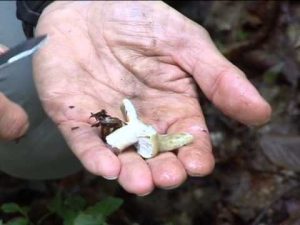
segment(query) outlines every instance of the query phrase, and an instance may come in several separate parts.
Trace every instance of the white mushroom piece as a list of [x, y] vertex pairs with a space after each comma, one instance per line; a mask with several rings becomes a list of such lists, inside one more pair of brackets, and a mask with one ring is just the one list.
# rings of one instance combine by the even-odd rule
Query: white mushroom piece
[[121, 151], [132, 145], [136, 147], [138, 153], [144, 158], [151, 158], [155, 156], [160, 152], [171, 151], [179, 148], [185, 145], [192, 143], [193, 139], [192, 135], [188, 133], [162, 134], [158, 134], [155, 128], [142, 122], [138, 117], [137, 113], [133, 104], [128, 99], [124, 99], [121, 108], [121, 110], [126, 120], [127, 124], [111, 133], [106, 138], [106, 142], [113, 148], [115, 148]]

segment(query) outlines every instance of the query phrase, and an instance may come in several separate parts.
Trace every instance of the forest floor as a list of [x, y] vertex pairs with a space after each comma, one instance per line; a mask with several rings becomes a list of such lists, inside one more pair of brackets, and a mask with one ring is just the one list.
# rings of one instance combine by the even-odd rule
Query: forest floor
[[[224, 116], [201, 95], [200, 99], [210, 132], [216, 159], [216, 167], [211, 175], [201, 178], [190, 178], [176, 190], [156, 190], [147, 197], [139, 197], [126, 193], [117, 183], [93, 176], [84, 171], [64, 179], [44, 182], [20, 180], [4, 174], [0, 174], [0, 203], [13, 202], [30, 208], [29, 217], [34, 223], [46, 213], [50, 204], [60, 190], [64, 196], [82, 196], [90, 205], [108, 196], [114, 196], [123, 200], [122, 206], [108, 218], [107, 223], [113, 225], [274, 225], [300, 225], [300, 90], [299, 86], [300, 70], [300, 3], [284, 1], [219, 1], [207, 3], [195, 1], [193, 2], [170, 2], [179, 11], [207, 28], [218, 47], [231, 61], [245, 72], [247, 76], [273, 107], [272, 121], [261, 127], [247, 127]], [[56, 215], [50, 215], [39, 225], [52, 224], [62, 224], [63, 220]], [[17, 215], [1, 213], [1, 218], [6, 221]]]

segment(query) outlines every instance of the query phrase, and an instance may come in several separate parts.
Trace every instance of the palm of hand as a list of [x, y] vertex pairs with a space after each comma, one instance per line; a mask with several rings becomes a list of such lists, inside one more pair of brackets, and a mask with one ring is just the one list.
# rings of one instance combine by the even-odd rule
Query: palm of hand
[[[37, 33], [49, 33], [49, 42], [35, 59], [35, 77], [38, 90], [44, 106], [49, 115], [58, 125], [70, 147], [88, 170], [96, 174], [109, 178], [118, 177], [120, 183], [127, 191], [139, 194], [146, 194], [156, 186], [167, 188], [177, 186], [185, 180], [186, 175], [204, 175], [210, 172], [214, 163], [208, 135], [201, 130], [207, 128], [197, 99], [196, 88], [197, 83], [212, 101], [228, 114], [234, 116], [234, 112], [221, 104], [219, 89], [222, 93], [222, 85], [214, 75], [235, 68], [219, 55], [203, 30], [160, 2], [150, 3], [95, 2], [57, 3], [45, 12], [40, 20]], [[116, 156], [101, 142], [96, 129], [91, 127], [90, 114], [105, 108], [110, 115], [122, 118], [119, 109], [121, 101], [124, 97], [132, 99], [144, 121], [155, 126], [160, 133], [184, 131], [192, 133], [196, 140], [193, 144], [180, 149], [177, 156], [172, 153], [165, 153], [146, 162], [134, 152], [129, 151]], [[190, 74], [196, 75], [203, 69], [192, 64], [196, 59], [191, 58], [189, 51], [198, 54], [198, 50], [185, 42], [194, 38], [200, 38], [199, 42], [195, 41], [210, 57], [207, 61], [202, 59], [202, 64], [208, 64], [205, 72], [211, 75], [211, 81], [197, 76], [193, 78]], [[264, 104], [264, 112], [254, 118], [237, 118], [243, 121], [260, 121], [269, 115]], [[209, 68], [212, 59], [219, 64], [218, 72]], [[248, 82], [241, 76], [236, 76], [237, 82]], [[243, 91], [258, 93], [247, 86]], [[213, 84], [218, 83], [214, 89], [207, 84]], [[177, 32], [181, 29], [186, 30], [181, 35]], [[260, 100], [257, 96], [251, 103]], [[72, 126], [81, 128], [72, 131]], [[176, 26], [171, 26], [175, 18]], [[224, 81], [227, 75], [222, 75]]]

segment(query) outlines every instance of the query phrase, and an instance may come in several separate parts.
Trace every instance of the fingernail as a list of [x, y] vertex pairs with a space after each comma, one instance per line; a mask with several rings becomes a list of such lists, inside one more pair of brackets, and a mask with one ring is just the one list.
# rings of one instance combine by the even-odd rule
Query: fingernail
[[104, 176], [102, 177], [108, 180], [115, 180], [119, 177], [117, 176], [112, 176], [110, 177], [108, 176]]
[[162, 188], [162, 189], [167, 190], [171, 190], [176, 188], [180, 186], [180, 184], [178, 185], [179, 184], [171, 186], [163, 187]]
[[141, 194], [137, 194], [137, 196], [142, 197], [149, 195], [152, 191], [149, 192]]

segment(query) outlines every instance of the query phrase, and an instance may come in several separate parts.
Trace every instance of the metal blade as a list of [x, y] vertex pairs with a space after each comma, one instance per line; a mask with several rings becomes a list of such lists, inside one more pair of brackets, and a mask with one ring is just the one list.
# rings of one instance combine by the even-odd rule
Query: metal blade
[[0, 56], [0, 69], [1, 69], [10, 64], [19, 60], [32, 54], [41, 47], [44, 42], [46, 39], [46, 35], [45, 35], [34, 38], [30, 39], [29, 39], [14, 47], [9, 50]]

